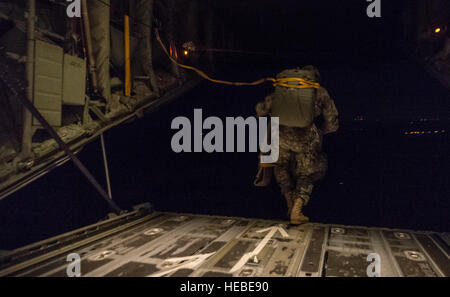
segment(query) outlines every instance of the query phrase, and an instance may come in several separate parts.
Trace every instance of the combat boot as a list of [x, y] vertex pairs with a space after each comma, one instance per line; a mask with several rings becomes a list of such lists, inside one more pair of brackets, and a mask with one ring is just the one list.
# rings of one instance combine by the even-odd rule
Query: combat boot
[[301, 198], [297, 198], [294, 202], [291, 213], [290, 214], [290, 223], [293, 225], [297, 225], [308, 222], [309, 220], [309, 218], [304, 215], [303, 216], [302, 209], [303, 205], [303, 201]]

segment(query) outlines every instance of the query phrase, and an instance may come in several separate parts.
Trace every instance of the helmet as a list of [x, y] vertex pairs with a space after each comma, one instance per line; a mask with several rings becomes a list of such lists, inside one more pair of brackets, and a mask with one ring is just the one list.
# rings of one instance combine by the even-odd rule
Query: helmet
[[292, 69], [288, 69], [281, 72], [276, 76], [277, 79], [284, 78], [291, 78], [295, 77], [302, 78], [309, 81], [318, 82], [320, 79], [320, 74], [318, 70], [315, 66], [309, 65], [302, 68], [297, 67], [297, 68]]
[[315, 80], [316, 82], [320, 81], [321, 77], [320, 73], [317, 67], [312, 65], [309, 65], [304, 67], [303, 66], [302, 70], [312, 71], [313, 72], [315, 76]]

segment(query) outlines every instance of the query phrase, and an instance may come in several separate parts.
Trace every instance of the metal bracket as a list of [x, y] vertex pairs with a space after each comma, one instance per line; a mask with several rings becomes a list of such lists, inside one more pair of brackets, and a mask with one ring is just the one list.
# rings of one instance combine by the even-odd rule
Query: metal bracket
[[11, 91], [14, 97], [18, 98], [19, 100], [41, 124], [42, 126], [56, 142], [59, 146], [71, 159], [74, 163], [99, 193], [101, 196], [116, 213], [120, 213], [121, 209], [117, 206], [115, 202], [109, 199], [108, 195], [90, 172], [71, 150], [67, 144], [63, 141], [54, 129], [31, 102], [22, 94], [26, 89], [22, 82], [16, 78], [9, 78], [8, 72], [9, 68], [8, 64], [3, 64], [0, 70], [0, 78], [3, 79], [6, 85]]

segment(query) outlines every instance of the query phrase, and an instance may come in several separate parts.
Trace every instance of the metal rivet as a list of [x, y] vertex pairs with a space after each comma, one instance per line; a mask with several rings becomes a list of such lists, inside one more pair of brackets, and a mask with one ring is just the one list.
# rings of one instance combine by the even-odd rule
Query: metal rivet
[[157, 234], [165, 230], [161, 228], [152, 228], [144, 232], [144, 236], [145, 235], [149, 236]]

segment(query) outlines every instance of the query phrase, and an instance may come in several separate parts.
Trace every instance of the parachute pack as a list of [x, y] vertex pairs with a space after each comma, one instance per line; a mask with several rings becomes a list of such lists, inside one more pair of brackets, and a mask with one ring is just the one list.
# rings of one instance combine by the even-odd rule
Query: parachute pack
[[[289, 87], [276, 85], [272, 105], [272, 116], [279, 117], [279, 121], [280, 125], [303, 128], [309, 126], [313, 123], [315, 115], [314, 109], [315, 103], [315, 99], [317, 95], [317, 89], [312, 87], [310, 88], [301, 88]], [[292, 69], [286, 70], [277, 75], [277, 79], [290, 78], [300, 78], [311, 82], [315, 82], [318, 80], [315, 70], [297, 69]], [[298, 85], [297, 81], [287, 82], [287, 84]]]

